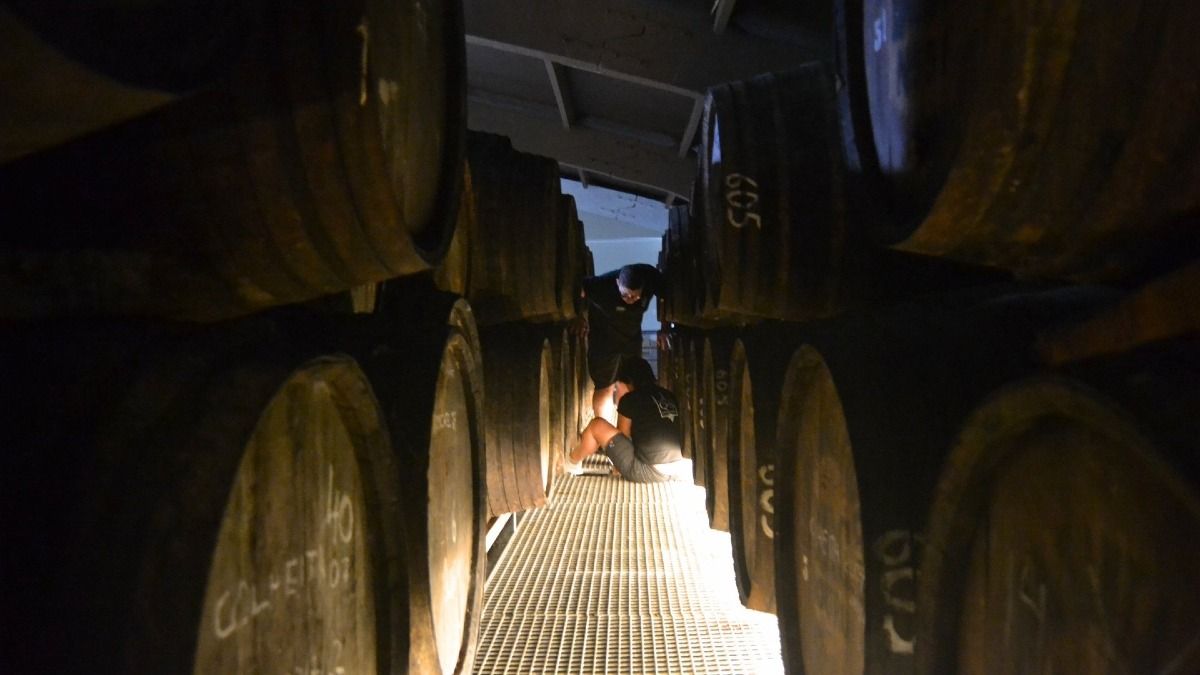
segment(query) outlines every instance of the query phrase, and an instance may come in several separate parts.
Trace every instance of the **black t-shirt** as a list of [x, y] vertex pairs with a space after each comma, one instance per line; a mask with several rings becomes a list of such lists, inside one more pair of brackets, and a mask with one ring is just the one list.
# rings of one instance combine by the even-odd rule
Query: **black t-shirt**
[[642, 268], [646, 280], [638, 301], [628, 305], [622, 300], [617, 284], [618, 270], [585, 279], [583, 284], [589, 317], [589, 358], [600, 359], [616, 354], [640, 356], [642, 340], [641, 332], [642, 318], [653, 296], [661, 293], [661, 277], [657, 269], [647, 264], [637, 264], [636, 267]]
[[669, 463], [683, 458], [681, 453], [682, 437], [678, 401], [673, 393], [656, 385], [646, 385], [624, 395], [617, 406], [619, 414], [629, 418], [632, 422], [631, 429], [632, 440], [639, 457], [645, 462], [651, 464]]

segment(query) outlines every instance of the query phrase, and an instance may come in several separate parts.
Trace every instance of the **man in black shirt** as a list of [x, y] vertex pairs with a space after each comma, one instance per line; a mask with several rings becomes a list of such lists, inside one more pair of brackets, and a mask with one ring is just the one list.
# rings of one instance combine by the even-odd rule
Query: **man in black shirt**
[[628, 265], [601, 275], [587, 278], [583, 281], [581, 296], [584, 301], [578, 324], [579, 332], [588, 337], [588, 367], [595, 389], [593, 409], [597, 417], [605, 417], [613, 398], [613, 386], [621, 357], [640, 358], [642, 341], [642, 319], [652, 297], [657, 295], [661, 298], [664, 284], [662, 276], [654, 266], [639, 263]]
[[615, 427], [601, 416], [593, 419], [583, 431], [579, 444], [571, 453], [567, 470], [572, 473], [579, 471], [583, 458], [603, 448], [622, 477], [635, 482], [658, 482], [668, 480], [691, 480], [691, 463], [683, 458], [681, 451], [682, 434], [680, 425], [678, 400], [671, 392], [658, 386], [650, 365], [640, 356], [628, 359], [622, 358], [617, 377], [618, 423]]

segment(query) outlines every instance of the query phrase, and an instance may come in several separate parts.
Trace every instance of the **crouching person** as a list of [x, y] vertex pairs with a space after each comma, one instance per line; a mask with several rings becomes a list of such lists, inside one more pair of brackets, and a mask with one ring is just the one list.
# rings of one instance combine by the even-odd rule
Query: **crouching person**
[[615, 395], [619, 422], [616, 426], [599, 417], [592, 420], [581, 434], [580, 443], [571, 453], [567, 471], [580, 473], [582, 459], [602, 449], [621, 476], [633, 482], [657, 482], [669, 480], [692, 481], [692, 462], [683, 458], [681, 451], [682, 438], [678, 401], [674, 394], [658, 385], [651, 367], [643, 358], [623, 357], [617, 372]]

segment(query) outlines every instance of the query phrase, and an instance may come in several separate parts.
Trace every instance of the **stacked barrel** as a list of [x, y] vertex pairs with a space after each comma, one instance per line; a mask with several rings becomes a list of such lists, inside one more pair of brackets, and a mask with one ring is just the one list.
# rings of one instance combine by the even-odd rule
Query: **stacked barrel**
[[834, 53], [829, 61], [714, 87], [705, 100], [697, 185], [691, 204], [672, 209], [661, 258], [671, 293], [660, 306], [672, 343], [660, 375], [684, 402], [684, 430], [715, 528], [730, 530], [739, 592], [747, 607], [777, 613], [788, 673], [1200, 672], [1195, 629], [1200, 610], [1200, 450], [1196, 422], [1200, 408], [1200, 139], [1200, 51], [1182, 27], [1200, 20], [1195, 4], [1139, 1], [1114, 12], [1091, 7], [1050, 12], [1040, 7], [868, 1], [836, 2]]
[[[555, 160], [519, 152], [504, 138], [466, 133], [463, 18], [456, 2], [233, 3], [12, 0], [0, 8], [0, 50], [16, 67], [0, 74], [15, 101], [0, 129], [0, 293], [7, 433], [2, 475], [7, 672], [465, 672], [471, 669], [489, 520], [546, 503], [565, 454], [590, 413], [585, 346], [566, 329], [592, 261], [572, 199], [562, 195]], [[680, 397], [684, 439], [714, 527], [730, 530], [739, 595], [748, 606], [778, 614], [789, 673], [1200, 672], [1195, 620], [1200, 614], [1200, 315], [1200, 49], [1189, 28], [1200, 23], [1200, 3], [1157, 0], [1105, 5], [837, 0], [829, 61], [712, 88], [705, 101], [694, 197], [670, 210], [661, 261], [670, 289], [659, 305], [672, 343], [658, 375]]]
[[25, 672], [471, 672], [485, 571], [484, 536], [493, 517], [546, 503], [564, 453], [576, 442], [585, 379], [583, 345], [568, 330], [589, 256], [573, 201], [561, 193], [556, 162], [514, 151], [505, 138], [466, 135], [463, 19], [457, 2], [330, 3], [98, 3], [12, 2], [0, 10], [1, 51], [30, 66], [1, 76], [22, 107], [6, 112], [0, 142], [0, 285], [7, 426], [3, 465], [4, 593], [12, 623], [3, 638], [5, 670]]

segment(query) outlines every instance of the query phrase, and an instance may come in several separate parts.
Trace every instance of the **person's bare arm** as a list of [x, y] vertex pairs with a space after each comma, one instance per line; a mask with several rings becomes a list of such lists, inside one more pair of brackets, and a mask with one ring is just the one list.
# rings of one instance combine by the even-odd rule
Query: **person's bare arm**
[[617, 430], [624, 435], [631, 438], [632, 420], [628, 417], [618, 414], [618, 421]]

